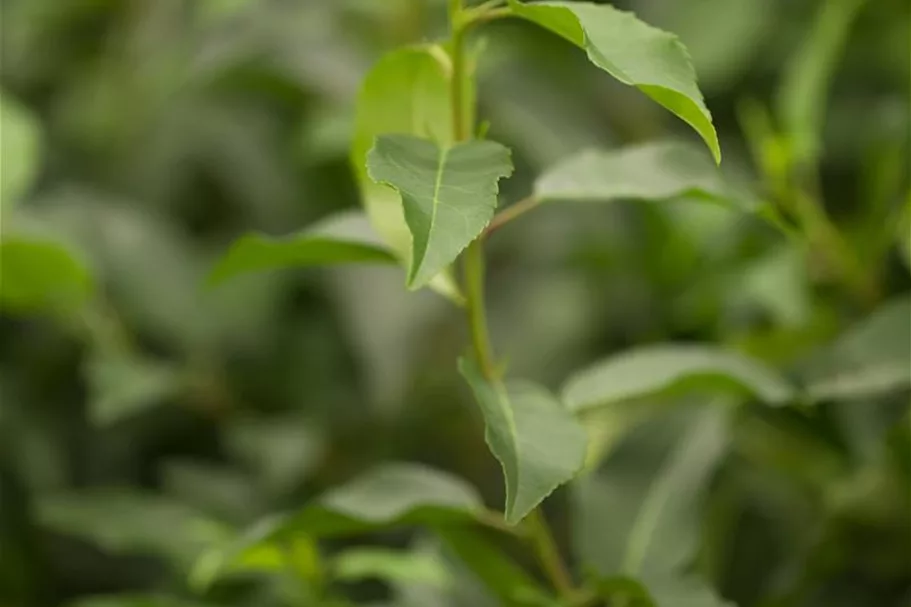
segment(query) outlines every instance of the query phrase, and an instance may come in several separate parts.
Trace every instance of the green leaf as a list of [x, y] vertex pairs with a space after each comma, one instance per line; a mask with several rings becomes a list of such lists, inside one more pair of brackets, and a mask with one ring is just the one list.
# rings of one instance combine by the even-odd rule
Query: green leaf
[[167, 596], [130, 594], [111, 595], [83, 598], [67, 604], [70, 607], [205, 607], [205, 604], [193, 601], [185, 600]]
[[454, 580], [441, 558], [433, 553], [413, 551], [403, 551], [377, 547], [359, 547], [342, 552], [335, 557], [331, 564], [332, 575], [338, 580], [349, 581], [361, 581], [367, 579], [375, 579], [396, 583], [418, 583], [444, 588], [452, 585]]
[[751, 211], [756, 207], [755, 201], [727, 185], [709, 158], [692, 146], [678, 142], [661, 142], [637, 145], [606, 151], [590, 149], [569, 157], [543, 173], [535, 182], [535, 196], [542, 201], [566, 201], [605, 202], [622, 199], [663, 200], [686, 196], [737, 209]]
[[707, 144], [717, 163], [721, 158], [721, 151], [710, 113], [697, 86], [696, 76], [685, 47], [675, 36], [640, 21], [631, 13], [618, 10], [608, 5], [598, 5], [586, 2], [563, 2], [553, 1], [524, 4], [514, 0], [508, 0], [514, 14], [552, 31], [586, 51], [590, 60], [624, 84], [634, 86], [692, 126]]
[[606, 599], [611, 599], [620, 604], [632, 601], [638, 607], [733, 607], [733, 604], [721, 599], [710, 586], [697, 577], [683, 577], [671, 575], [658, 576], [647, 575], [637, 580], [621, 576], [608, 578], [600, 581], [598, 585], [599, 596]]
[[324, 266], [345, 263], [396, 263], [396, 257], [373, 231], [366, 217], [362, 214], [349, 212], [332, 217], [293, 235], [282, 237], [273, 237], [260, 234], [249, 234], [236, 241], [228, 252], [217, 264], [210, 274], [208, 282], [213, 285], [222, 283], [241, 274], [252, 272], [294, 267]]
[[183, 377], [177, 369], [169, 364], [128, 355], [109, 352], [95, 354], [88, 362], [86, 372], [91, 394], [89, 409], [91, 421], [98, 426], [105, 426], [130, 417], [177, 395], [184, 386]]
[[413, 244], [408, 279], [408, 288], [420, 288], [455, 260], [459, 253], [479, 235], [490, 221], [497, 206], [498, 180], [513, 173], [510, 152], [506, 147], [491, 141], [474, 141], [457, 144], [451, 147], [442, 147], [431, 141], [405, 135], [386, 135], [378, 137], [367, 158], [368, 173], [376, 182], [389, 185], [400, 193]]
[[875, 311], [871, 316], [850, 329], [829, 348], [822, 351], [807, 361], [800, 374], [810, 396], [817, 400], [867, 398], [880, 396], [911, 387], [911, 296], [904, 296], [888, 302]]
[[263, 521], [237, 540], [211, 550], [198, 562], [193, 575], [194, 583], [204, 587], [226, 572], [255, 565], [259, 562], [281, 560], [286, 547], [300, 538], [315, 538], [357, 534], [384, 527], [406, 525], [420, 525], [435, 526], [458, 523], [471, 523], [484, 508], [480, 498], [471, 486], [453, 476], [415, 464], [396, 463], [384, 465], [354, 480], [348, 484], [330, 491], [299, 511]]
[[790, 140], [790, 148], [794, 161], [800, 163], [813, 162], [819, 153], [829, 85], [833, 77], [840, 56], [845, 48], [851, 26], [866, 0], [831, 0], [819, 4], [819, 11], [812, 29], [795, 56], [788, 64], [780, 89], [778, 103], [780, 115]]
[[474, 393], [486, 421], [486, 441], [492, 452], [502, 465], [506, 486], [505, 518], [508, 524], [516, 524], [555, 489], [574, 478], [584, 463], [586, 448], [586, 436], [583, 428], [561, 403], [544, 389], [530, 382], [516, 381], [505, 384], [487, 381], [470, 359], [460, 359], [459, 368]]
[[563, 386], [562, 399], [570, 410], [583, 411], [621, 402], [652, 396], [680, 394], [690, 391], [709, 391], [723, 393], [748, 394], [763, 402], [771, 404], [782, 404], [794, 399], [795, 391], [783, 378], [760, 362], [734, 352], [707, 345], [687, 344], [664, 344], [639, 347], [601, 361], [573, 375]]
[[581, 560], [592, 565], [602, 575], [625, 575], [635, 578], [645, 575], [663, 575], [676, 571], [692, 557], [698, 545], [699, 531], [699, 507], [703, 493], [728, 445], [727, 419], [720, 407], [706, 407], [684, 423], [682, 433], [679, 416], [665, 421], [663, 426], [648, 425], [633, 434], [597, 474], [585, 478], [580, 482], [576, 498], [577, 516], [577, 547]]
[[[382, 57], [365, 76], [358, 98], [351, 160], [360, 188], [363, 204], [373, 226], [405, 266], [411, 267], [412, 238], [406, 222], [401, 198], [396, 192], [372, 180], [366, 172], [367, 156], [377, 137], [386, 134], [402, 134], [431, 139], [443, 147], [453, 144], [451, 97], [451, 63], [445, 50], [436, 44], [397, 49]], [[436, 290], [457, 300], [461, 297], [453, 279], [447, 272], [435, 279], [431, 285]], [[463, 105], [474, 108], [474, 87], [463, 87], [470, 102]]]
[[39, 168], [40, 142], [40, 126], [36, 118], [23, 106], [7, 95], [0, 93], [0, 158], [0, 226], [2, 226], [2, 214], [10, 211], [13, 205], [19, 203], [31, 186]]
[[26, 239], [11, 235], [0, 241], [0, 307], [15, 313], [50, 312], [54, 313], [78, 310], [92, 293], [93, 285], [89, 270], [63, 246], [51, 241]]

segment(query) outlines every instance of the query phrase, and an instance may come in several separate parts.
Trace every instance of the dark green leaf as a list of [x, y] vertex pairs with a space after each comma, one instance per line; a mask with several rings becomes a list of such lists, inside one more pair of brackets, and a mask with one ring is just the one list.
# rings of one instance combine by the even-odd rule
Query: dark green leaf
[[441, 147], [431, 141], [405, 135], [385, 135], [378, 137], [367, 158], [368, 173], [375, 181], [391, 186], [400, 193], [407, 224], [412, 236], [412, 252], [407, 285], [413, 289], [422, 287], [454, 261], [460, 252], [480, 234], [490, 221], [497, 205], [498, 180], [510, 175], [513, 169], [508, 148], [491, 141], [474, 141], [457, 144], [451, 147]]
[[209, 276], [209, 284], [218, 284], [244, 273], [292, 267], [322, 266], [344, 263], [395, 263], [396, 259], [390, 250], [373, 231], [365, 216], [359, 213], [346, 213], [321, 222], [294, 235], [282, 237], [273, 237], [260, 234], [251, 234], [243, 237], [234, 243], [229, 251], [218, 263]]
[[205, 607], [205, 604], [193, 601], [178, 599], [173, 597], [152, 595], [125, 594], [123, 595], [112, 595], [84, 598], [68, 604], [68, 607]]
[[564, 2], [552, 1], [523, 4], [515, 0], [508, 0], [513, 13], [554, 32], [586, 51], [590, 60], [624, 84], [634, 86], [692, 126], [707, 144], [716, 161], [720, 163], [721, 151], [710, 113], [697, 86], [696, 76], [685, 48], [675, 36], [640, 21], [631, 13], [621, 11], [609, 5], [598, 5], [586, 2]]
[[63, 312], [79, 309], [91, 294], [93, 286], [91, 276], [87, 268], [74, 257], [65, 247], [50, 241], [25, 239], [14, 236], [5, 236], [0, 243], [0, 307], [15, 313], [27, 313], [36, 311]]
[[710, 586], [697, 577], [659, 576], [652, 575], [636, 580], [624, 577], [612, 577], [601, 581], [598, 586], [600, 596], [606, 599], [612, 599], [619, 603], [632, 601], [636, 607], [715, 607], [734, 606], [719, 597]]
[[576, 374], [565, 383], [562, 392], [562, 399], [571, 410], [579, 411], [650, 396], [682, 393], [695, 390], [728, 393], [745, 393], [769, 404], [783, 404], [794, 398], [796, 392], [783, 378], [760, 362], [734, 352], [707, 345], [687, 344], [665, 344], [640, 347], [604, 360]]
[[911, 387], [911, 297], [905, 296], [886, 303], [865, 320], [849, 330], [828, 349], [821, 352], [807, 362], [801, 376], [811, 397], [818, 399], [846, 399], [874, 397]]
[[472, 361], [462, 358], [459, 363], [460, 371], [470, 385], [485, 418], [487, 444], [502, 466], [506, 485], [505, 517], [508, 523], [515, 525], [555, 489], [574, 478], [584, 464], [586, 448], [586, 436], [583, 428], [561, 403], [544, 389], [530, 382], [514, 381], [507, 384], [489, 382], [485, 379]]

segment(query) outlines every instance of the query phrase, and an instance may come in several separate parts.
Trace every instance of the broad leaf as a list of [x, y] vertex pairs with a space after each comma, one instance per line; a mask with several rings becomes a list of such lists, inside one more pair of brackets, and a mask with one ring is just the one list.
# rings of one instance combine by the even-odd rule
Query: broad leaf
[[708, 345], [686, 344], [664, 344], [640, 347], [609, 358], [575, 374], [564, 385], [561, 398], [571, 410], [581, 411], [625, 401], [657, 395], [677, 394], [690, 391], [748, 394], [763, 402], [782, 405], [795, 397], [795, 389], [773, 370], [759, 362], [737, 353]]
[[662, 142], [630, 146], [616, 150], [605, 151], [590, 149], [569, 157], [544, 172], [535, 182], [535, 194], [541, 201], [579, 201], [606, 202], [622, 199], [653, 200], [659, 201], [685, 196], [701, 199], [713, 203], [745, 210], [753, 210], [756, 204], [743, 194], [735, 191], [724, 182], [720, 173], [708, 157], [694, 147], [678, 142]]
[[434, 526], [473, 521], [483, 507], [480, 498], [471, 486], [453, 476], [414, 464], [387, 464], [327, 493], [299, 511], [264, 521], [237, 540], [209, 552], [198, 562], [193, 577], [197, 584], [205, 586], [221, 575], [234, 569], [257, 568], [261, 562], [282, 562], [286, 548], [301, 540], [361, 533], [383, 527], [405, 525], [423, 525]]
[[30, 187], [37, 173], [40, 149], [40, 126], [35, 117], [23, 106], [9, 96], [0, 93], [0, 159], [0, 229], [3, 224], [3, 214], [9, 212], [12, 206], [20, 201]]
[[516, 524], [555, 489], [575, 477], [584, 463], [586, 448], [586, 434], [582, 427], [560, 402], [544, 389], [530, 382], [516, 381], [505, 384], [487, 381], [470, 359], [461, 359], [459, 365], [460, 371], [470, 385], [481, 408], [486, 424], [486, 441], [492, 452], [502, 465], [506, 486], [505, 519], [510, 524]]
[[807, 362], [801, 376], [811, 397], [817, 399], [846, 399], [874, 397], [911, 387], [911, 297], [905, 296], [887, 303], [877, 310], [867, 319], [850, 329], [829, 348], [821, 352]]
[[385, 135], [378, 137], [367, 158], [368, 173], [375, 181], [393, 187], [401, 196], [406, 221], [412, 236], [411, 264], [408, 273], [408, 287], [414, 289], [423, 286], [455, 260], [459, 253], [479, 235], [490, 221], [496, 208], [499, 179], [510, 175], [513, 169], [508, 148], [491, 141], [473, 141], [442, 147], [431, 141], [406, 135]]
[[578, 485], [577, 504], [577, 548], [582, 561], [591, 564], [602, 575], [624, 575], [636, 578], [645, 575], [663, 575], [675, 572], [693, 556], [697, 547], [699, 534], [699, 507], [702, 495], [728, 445], [725, 412], [717, 407], [706, 407], [685, 424], [683, 433], [677, 416], [661, 426], [650, 424], [633, 434], [596, 475], [588, 476]]
[[602, 580], [598, 585], [598, 595], [605, 599], [610, 599], [619, 604], [632, 603], [638, 607], [724, 607], [733, 605], [719, 597], [709, 585], [695, 577], [680, 577], [675, 575], [653, 576], [648, 575], [636, 580], [625, 577], [613, 577]]
[[[451, 65], [447, 54], [441, 47], [434, 45], [400, 48], [382, 57], [365, 77], [358, 97], [351, 160], [360, 187], [363, 204], [373, 226], [399, 259], [407, 266], [411, 265], [411, 238], [405, 218], [402, 202], [399, 195], [385, 186], [376, 183], [368, 176], [366, 168], [368, 151], [372, 148], [378, 136], [388, 134], [404, 134], [431, 139], [446, 147], [453, 143], [451, 100]], [[434, 279], [432, 286], [438, 291], [458, 299], [458, 289], [448, 273]], [[474, 88], [464, 86], [467, 98], [466, 108], [474, 108]]]
[[684, 46], [675, 36], [640, 21], [631, 13], [625, 12], [608, 5], [598, 5], [586, 2], [566, 2], [552, 1], [524, 4], [514, 0], [508, 0], [513, 13], [554, 32], [586, 51], [590, 60], [624, 84], [634, 86], [692, 126], [707, 144], [716, 161], [720, 163], [721, 151], [710, 113], [697, 86], [696, 76]]
[[52, 241], [27, 239], [13, 236], [0, 240], [0, 308], [17, 313], [44, 312], [65, 312], [79, 309], [89, 297], [93, 289], [92, 279], [88, 269], [64, 247]]
[[365, 216], [359, 213], [346, 213], [327, 219], [292, 236], [274, 237], [261, 234], [249, 234], [236, 241], [228, 252], [218, 263], [209, 276], [209, 284], [218, 284], [244, 273], [292, 267], [323, 266], [345, 263], [395, 263], [396, 259], [390, 250], [373, 231]]

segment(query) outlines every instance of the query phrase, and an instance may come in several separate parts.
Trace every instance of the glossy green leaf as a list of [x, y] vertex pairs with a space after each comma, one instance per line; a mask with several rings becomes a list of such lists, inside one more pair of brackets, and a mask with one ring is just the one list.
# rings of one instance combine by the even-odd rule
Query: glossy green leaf
[[273, 237], [260, 234], [249, 234], [236, 241], [228, 252], [217, 264], [210, 274], [209, 284], [218, 284], [245, 273], [293, 267], [324, 266], [345, 263], [395, 263], [396, 259], [390, 250], [375, 233], [366, 217], [359, 213], [345, 213], [323, 221], [294, 235], [281, 237]]
[[819, 4], [819, 10], [812, 31], [805, 38], [795, 57], [788, 63], [779, 93], [779, 112], [790, 140], [790, 150], [796, 162], [812, 162], [819, 154], [829, 86], [840, 57], [844, 51], [851, 26], [866, 0], [830, 0]]
[[472, 522], [483, 509], [483, 504], [474, 489], [463, 481], [448, 474], [414, 464], [385, 464], [357, 478], [348, 484], [330, 491], [299, 511], [263, 521], [237, 540], [213, 549], [198, 562], [193, 577], [196, 584], [206, 586], [218, 577], [232, 570], [256, 567], [258, 563], [282, 561], [285, 547], [302, 538], [315, 538], [357, 534], [384, 527], [406, 525], [424, 525], [431, 526]]
[[888, 302], [875, 311], [871, 316], [850, 329], [833, 344], [809, 360], [800, 375], [811, 397], [817, 399], [846, 399], [875, 397], [911, 387], [911, 297], [905, 296]]
[[462, 250], [476, 238], [490, 222], [497, 205], [498, 179], [511, 175], [513, 169], [508, 148], [491, 141], [471, 141], [444, 148], [429, 140], [403, 135], [384, 135], [379, 137], [367, 157], [368, 172], [375, 181], [390, 186], [400, 193], [413, 244], [408, 279], [409, 288], [420, 288], [451, 264]]
[[626, 577], [613, 577], [602, 580], [598, 585], [598, 592], [601, 597], [615, 601], [619, 604], [631, 603], [637, 607], [731, 607], [734, 605], [719, 597], [710, 586], [697, 577], [684, 577], [673, 575], [646, 575], [637, 580]]
[[563, 386], [562, 399], [570, 410], [582, 411], [625, 401], [658, 395], [676, 394], [692, 391], [747, 394], [769, 404], [783, 404], [794, 398], [795, 390], [787, 381], [762, 363], [735, 352], [708, 345], [688, 344], [663, 344], [636, 348], [601, 361], [573, 375]]
[[0, 307], [15, 313], [46, 312], [65, 312], [79, 309], [92, 294], [93, 282], [88, 269], [65, 247], [52, 241], [27, 239], [14, 236], [5, 236], [0, 243]]
[[[374, 182], [367, 173], [367, 155], [379, 135], [402, 134], [431, 139], [444, 147], [453, 144], [451, 97], [451, 63], [443, 47], [434, 44], [397, 49], [382, 57], [365, 76], [358, 98], [351, 160], [360, 188], [363, 204], [373, 226], [404, 265], [411, 267], [412, 238], [405, 220], [404, 208], [399, 194], [385, 186]], [[448, 272], [433, 280], [431, 287], [455, 299], [460, 299], [457, 286]], [[464, 87], [469, 102], [464, 106], [474, 107], [474, 88]]]
[[630, 146], [616, 150], [586, 150], [563, 160], [543, 173], [535, 182], [535, 196], [542, 201], [606, 202], [623, 199], [650, 200], [660, 201], [685, 196], [750, 212], [756, 208], [755, 201], [726, 184], [717, 168], [705, 154], [692, 146], [678, 142], [661, 142]]
[[685, 419], [682, 429], [678, 416], [657, 427], [650, 424], [634, 433], [597, 474], [584, 478], [578, 486], [576, 543], [580, 558], [594, 567], [602, 575], [625, 575], [635, 578], [645, 575], [663, 575], [678, 571], [696, 551], [699, 535], [699, 507], [703, 493], [728, 445], [726, 412], [718, 407], [706, 407], [690, 419]]
[[474, 393], [486, 421], [486, 441], [495, 457], [501, 462], [506, 485], [505, 519], [510, 524], [516, 524], [555, 489], [574, 478], [584, 463], [586, 448], [586, 435], [583, 428], [561, 403], [544, 389], [530, 382], [514, 381], [506, 384], [488, 382], [470, 359], [460, 359], [459, 368]]
[[631, 13], [625, 12], [608, 5], [598, 5], [586, 2], [566, 2], [552, 1], [524, 4], [514, 0], [508, 0], [513, 13], [556, 33], [586, 51], [590, 60], [624, 84], [634, 86], [692, 126], [707, 144], [716, 162], [720, 162], [721, 152], [711, 116], [697, 85], [696, 76], [685, 47], [675, 36], [640, 21]]
[[439, 587], [446, 587], [454, 584], [454, 579], [439, 556], [431, 553], [395, 550], [377, 547], [359, 547], [344, 551], [333, 559], [331, 565], [332, 574], [336, 579], [346, 581], [359, 581], [367, 579], [374, 579], [396, 583], [416, 583], [427, 584]]
[[3, 223], [2, 213], [9, 212], [14, 204], [18, 203], [31, 186], [38, 171], [40, 148], [40, 125], [34, 116], [23, 106], [7, 95], [0, 94], [0, 176], [0, 228]]

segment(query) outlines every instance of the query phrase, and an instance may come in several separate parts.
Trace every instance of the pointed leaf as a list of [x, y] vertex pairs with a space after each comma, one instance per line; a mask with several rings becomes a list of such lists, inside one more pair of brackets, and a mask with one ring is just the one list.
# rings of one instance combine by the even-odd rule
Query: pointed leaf
[[591, 564], [602, 575], [627, 575], [636, 579], [645, 574], [655, 575], [675, 572], [692, 557], [697, 547], [699, 534], [699, 505], [703, 493], [727, 447], [728, 436], [724, 411], [716, 407], [707, 407], [686, 425], [683, 434], [677, 419], [665, 420], [664, 427], [649, 425], [632, 435], [597, 475], [593, 475], [580, 482], [577, 498], [577, 546], [581, 560]]
[[459, 253], [479, 235], [490, 221], [497, 205], [498, 180], [513, 173], [510, 152], [506, 147], [491, 141], [473, 141], [442, 148], [431, 141], [405, 135], [384, 135], [379, 137], [367, 158], [368, 173], [375, 181], [391, 186], [400, 193], [413, 243], [407, 286], [413, 289], [423, 286], [455, 260]]
[[15, 236], [5, 236], [0, 243], [0, 308], [17, 313], [44, 312], [65, 312], [79, 309], [90, 296], [92, 289], [92, 279], [88, 269], [63, 246], [51, 241], [26, 239]]
[[567, 158], [544, 172], [535, 182], [535, 196], [542, 201], [608, 202], [623, 199], [661, 201], [685, 196], [745, 211], [753, 211], [757, 205], [752, 198], [726, 184], [717, 168], [706, 155], [693, 147], [679, 142], [661, 142], [630, 146], [615, 150], [586, 150]]
[[275, 237], [253, 233], [245, 236], [236, 241], [228, 252], [217, 264], [210, 274], [208, 281], [211, 285], [219, 284], [244, 273], [285, 268], [330, 265], [345, 263], [395, 263], [396, 259], [390, 250], [373, 231], [366, 217], [360, 213], [349, 212], [332, 217], [291, 236]]
[[192, 577], [196, 584], [204, 587], [224, 573], [254, 565], [258, 562], [282, 560], [285, 545], [300, 538], [316, 538], [355, 534], [383, 527], [403, 525], [425, 525], [432, 526], [472, 522], [484, 506], [473, 488], [456, 477], [418, 465], [400, 463], [384, 465], [357, 478], [348, 484], [330, 491], [299, 511], [261, 522], [243, 536], [225, 546], [217, 547], [200, 559]]
[[694, 390], [728, 393], [746, 393], [768, 404], [784, 404], [795, 397], [794, 388], [774, 371], [763, 364], [738, 353], [707, 345], [687, 344], [663, 344], [640, 347], [609, 358], [575, 374], [565, 383], [562, 392], [562, 399], [570, 410], [580, 411], [654, 395], [677, 394]]
[[707, 144], [717, 163], [722, 156], [710, 113], [697, 86], [696, 76], [686, 49], [676, 36], [653, 27], [639, 20], [631, 13], [625, 12], [608, 5], [598, 5], [587, 2], [566, 2], [552, 1], [524, 4], [516, 0], [508, 0], [513, 13], [554, 32], [586, 51], [590, 60], [624, 84], [634, 86], [692, 126]]
[[817, 399], [846, 399], [875, 397], [911, 387], [911, 297], [905, 296], [891, 301], [879, 308], [867, 319], [851, 328], [830, 347], [809, 360], [801, 374], [811, 397]]
[[506, 484], [505, 518], [509, 524], [516, 524], [555, 489], [575, 477], [584, 463], [586, 444], [585, 431], [561, 403], [544, 389], [529, 382], [491, 383], [485, 379], [472, 361], [461, 358], [459, 365], [462, 374], [472, 389], [485, 418], [487, 444], [502, 466]]
[[[411, 265], [411, 236], [408, 229], [400, 196], [389, 188], [374, 182], [366, 172], [367, 156], [377, 137], [386, 134], [403, 134], [432, 139], [445, 146], [452, 145], [451, 66], [447, 53], [436, 44], [397, 49], [382, 57], [366, 75], [358, 97], [354, 138], [351, 153], [351, 162], [359, 183], [363, 205], [374, 227], [396, 256], [406, 267]], [[449, 272], [435, 278], [430, 286], [445, 295], [457, 300], [461, 297]], [[464, 88], [467, 99], [465, 108], [474, 107], [474, 88], [469, 83]]]

